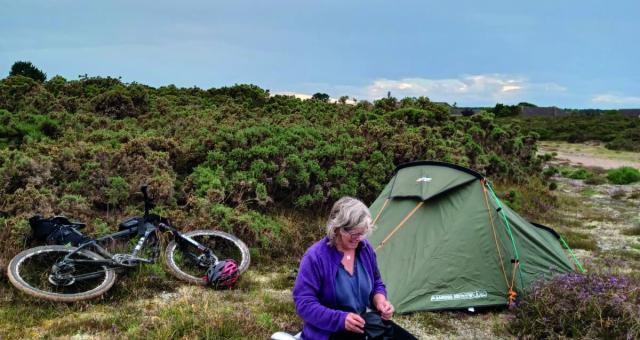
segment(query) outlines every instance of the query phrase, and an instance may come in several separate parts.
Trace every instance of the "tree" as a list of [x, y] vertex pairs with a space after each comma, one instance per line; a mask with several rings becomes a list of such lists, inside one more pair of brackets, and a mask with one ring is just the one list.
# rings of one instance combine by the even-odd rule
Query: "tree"
[[312, 95], [311, 99], [320, 101], [324, 102], [328, 102], [330, 98], [330, 97], [328, 94], [324, 93], [316, 93]]
[[11, 70], [9, 75], [11, 76], [20, 75], [25, 76], [40, 82], [44, 82], [46, 79], [46, 74], [34, 66], [31, 62], [25, 61], [17, 61], [12, 65]]
[[517, 104], [517, 106], [524, 107], [537, 107], [536, 105], [531, 103], [525, 102], [521, 102]]

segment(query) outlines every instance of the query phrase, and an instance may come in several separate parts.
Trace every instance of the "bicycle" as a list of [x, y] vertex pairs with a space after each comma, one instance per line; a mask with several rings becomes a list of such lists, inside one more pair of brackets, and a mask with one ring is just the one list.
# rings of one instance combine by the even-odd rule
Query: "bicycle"
[[[232, 259], [238, 264], [238, 271], [241, 275], [250, 265], [250, 255], [246, 244], [235, 236], [221, 231], [209, 230], [197, 230], [183, 233], [171, 226], [168, 220], [149, 212], [154, 206], [148, 194], [147, 187], [140, 188], [144, 198], [144, 216], [130, 218], [122, 222], [118, 232], [83, 242], [76, 247], [65, 245], [49, 245], [30, 248], [16, 255], [9, 263], [8, 274], [11, 283], [21, 291], [35, 297], [58, 302], [71, 302], [92, 299], [100, 296], [109, 290], [115, 282], [116, 274], [140, 265], [155, 263], [159, 252], [158, 234], [167, 232], [173, 236], [173, 240], [167, 245], [164, 257], [169, 273], [181, 280], [198, 285], [206, 285], [205, 274], [209, 268], [226, 259]], [[119, 239], [131, 239], [138, 236], [133, 250], [129, 253], [120, 253], [112, 254], [105, 248], [108, 241]], [[151, 258], [138, 256], [146, 248], [151, 248]]]

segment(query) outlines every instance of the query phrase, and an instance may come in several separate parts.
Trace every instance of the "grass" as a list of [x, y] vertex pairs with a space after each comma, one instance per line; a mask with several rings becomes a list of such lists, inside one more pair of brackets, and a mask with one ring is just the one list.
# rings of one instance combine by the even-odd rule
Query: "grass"
[[564, 166], [559, 168], [559, 173], [564, 177], [566, 177], [571, 179], [575, 179], [584, 180], [594, 175], [593, 173], [586, 169], [581, 167], [574, 167]]
[[597, 194], [599, 193], [594, 189], [590, 187], [586, 187], [581, 190], [581, 195], [585, 197], [592, 197]]
[[412, 324], [420, 325], [418, 326], [423, 329], [425, 334], [438, 333], [448, 335], [455, 335], [456, 331], [453, 323], [458, 313], [448, 312], [429, 312], [427, 313], [414, 313], [397, 317], [399, 322], [403, 325]]
[[640, 225], [639, 225], [623, 230], [622, 233], [623, 235], [632, 236], [640, 236]]
[[539, 143], [540, 149], [543, 153], [547, 151], [570, 150], [577, 152], [589, 154], [597, 157], [620, 160], [633, 162], [637, 162], [639, 161], [637, 152], [623, 151], [608, 149], [601, 145], [576, 144], [567, 142], [555, 141], [540, 141]]
[[562, 233], [563, 238], [572, 249], [581, 249], [593, 251], [598, 250], [599, 248], [595, 239], [591, 235], [574, 231], [569, 230]]

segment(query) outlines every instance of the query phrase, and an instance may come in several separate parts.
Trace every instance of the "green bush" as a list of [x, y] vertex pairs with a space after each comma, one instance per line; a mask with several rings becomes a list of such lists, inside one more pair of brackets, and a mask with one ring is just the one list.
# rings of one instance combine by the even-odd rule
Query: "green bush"
[[122, 89], [110, 90], [95, 97], [92, 101], [94, 111], [115, 118], [121, 118], [138, 115], [135, 109], [134, 104], [130, 96]]
[[640, 181], [640, 171], [632, 167], [619, 167], [621, 168], [612, 169], [608, 171], [607, 176], [608, 180], [612, 183], [621, 185], [628, 184]]
[[593, 176], [593, 173], [583, 168], [563, 167], [559, 169], [559, 171], [562, 176], [567, 178], [574, 179], [584, 180]]

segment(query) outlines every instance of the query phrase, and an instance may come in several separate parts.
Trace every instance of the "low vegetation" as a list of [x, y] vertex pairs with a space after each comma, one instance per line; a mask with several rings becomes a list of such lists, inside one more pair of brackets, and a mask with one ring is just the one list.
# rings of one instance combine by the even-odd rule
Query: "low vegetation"
[[32, 214], [64, 214], [90, 224], [86, 232], [94, 234], [124, 217], [139, 213], [140, 198], [136, 191], [145, 182], [160, 205], [156, 208], [184, 229], [208, 227], [220, 228], [238, 235], [262, 258], [276, 258], [286, 252], [284, 245], [294, 245], [298, 256], [304, 244], [305, 225], [287, 229], [273, 215], [282, 210], [295, 210], [323, 215], [323, 210], [340, 196], [349, 195], [371, 202], [378, 194], [398, 164], [419, 159], [435, 159], [471, 167], [500, 182], [526, 183], [530, 175], [540, 172], [541, 161], [536, 157], [535, 135], [522, 133], [519, 128], [498, 125], [490, 113], [461, 118], [450, 116], [447, 109], [424, 98], [385, 98], [372, 103], [363, 101], [355, 105], [329, 102], [323, 98], [304, 100], [288, 96], [274, 95], [252, 84], [210, 89], [165, 87], [155, 88], [136, 83], [126, 84], [115, 78], [81, 76], [79, 80], [67, 80], [57, 75], [43, 83], [19, 74], [0, 80], [0, 216], [2, 233], [7, 236], [0, 241], [0, 263], [4, 263], [23, 246], [22, 233], [27, 231], [25, 221]]
[[614, 184], [625, 185], [623, 184], [628, 184], [640, 181], [640, 171], [632, 167], [619, 167], [621, 168], [612, 169], [608, 171], [607, 176], [608, 180]]
[[[321, 235], [327, 207], [340, 197], [348, 194], [372, 203], [399, 163], [422, 159], [446, 161], [473, 168], [492, 179], [500, 199], [529, 219], [556, 227], [560, 218], [556, 211], [566, 203], [548, 190], [557, 188], [544, 179], [556, 173], [588, 181], [594, 178], [606, 181], [605, 175], [578, 168], [555, 168], [542, 173], [542, 159], [536, 155], [537, 133], [513, 122], [498, 122], [490, 112], [466, 117], [450, 116], [448, 109], [425, 98], [387, 98], [352, 105], [343, 100], [332, 104], [323, 93], [308, 100], [273, 94], [252, 84], [207, 89], [166, 86], [155, 88], [114, 78], [82, 76], [75, 81], [56, 76], [48, 80], [26, 64], [24, 70], [0, 80], [0, 333], [12, 338], [72, 336], [122, 337], [133, 338], [265, 338], [276, 330], [298, 331], [301, 324], [293, 310], [290, 294], [300, 254]], [[214, 228], [234, 233], [250, 245], [253, 265], [235, 290], [220, 292], [181, 285], [165, 274], [162, 264], [150, 265], [122, 277], [108, 295], [97, 301], [67, 305], [46, 304], [18, 294], [8, 283], [5, 272], [8, 260], [28, 244], [28, 216], [62, 214], [87, 223], [86, 233], [94, 235], [115, 231], [118, 221], [141, 212], [141, 198], [137, 192], [141, 184], [148, 184], [159, 206], [155, 209], [183, 230]], [[456, 335], [455, 324], [462, 314], [417, 314], [397, 318], [401, 323], [415, 323], [427, 333], [437, 331], [446, 336]], [[592, 236], [568, 228], [560, 231], [572, 248], [594, 251], [599, 248]], [[512, 329], [495, 320], [496, 331], [504, 336], [539, 332], [521, 321]], [[515, 319], [540, 323], [541, 317], [524, 309]], [[590, 336], [601, 333], [571, 333], [555, 327], [550, 331], [566, 336]], [[620, 335], [612, 327], [606, 334]]]
[[594, 115], [576, 114], [558, 117], [543, 117], [539, 116], [529, 117], [518, 117], [501, 118], [501, 121], [520, 126], [524, 131], [537, 133], [541, 140], [565, 141], [572, 143], [578, 143], [590, 141], [599, 141], [604, 143], [607, 148], [614, 150], [640, 151], [640, 121], [637, 117], [623, 116], [613, 111], [609, 113]]
[[624, 166], [617, 168], [608, 170], [605, 174], [602, 174], [603, 170], [596, 171], [582, 167], [570, 166], [549, 166], [543, 170], [543, 173], [547, 178], [555, 174], [572, 179], [585, 180], [585, 184], [599, 185], [608, 182], [618, 185], [624, 185], [634, 183], [640, 181], [640, 171], [634, 167]]
[[549, 281], [537, 283], [512, 311], [514, 320], [511, 324], [512, 332], [522, 337], [547, 338], [566, 337], [571, 338], [632, 339], [640, 337], [640, 284], [640, 280], [636, 277], [625, 275], [606, 273], [593, 273], [585, 274], [571, 273], [557, 276]]

